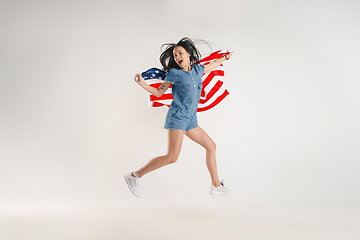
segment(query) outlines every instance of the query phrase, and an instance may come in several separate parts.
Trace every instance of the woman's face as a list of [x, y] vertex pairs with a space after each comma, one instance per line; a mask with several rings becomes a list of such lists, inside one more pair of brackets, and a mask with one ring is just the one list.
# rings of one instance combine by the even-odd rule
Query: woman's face
[[174, 58], [175, 62], [179, 65], [181, 69], [185, 69], [190, 68], [190, 54], [181, 46], [176, 46], [173, 51]]

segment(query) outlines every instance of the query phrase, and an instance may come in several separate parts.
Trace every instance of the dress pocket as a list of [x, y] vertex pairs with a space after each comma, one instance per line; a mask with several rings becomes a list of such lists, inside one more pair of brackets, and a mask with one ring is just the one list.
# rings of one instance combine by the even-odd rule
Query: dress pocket
[[191, 85], [179, 85], [176, 87], [176, 91], [181, 92], [187, 92], [191, 91]]
[[176, 93], [179, 98], [180, 102], [183, 103], [188, 103], [192, 101], [191, 98], [191, 85], [178, 85], [172, 90], [175, 90]]
[[180, 112], [180, 108], [179, 107], [177, 108], [172, 109], [170, 116], [173, 117], [174, 117]]

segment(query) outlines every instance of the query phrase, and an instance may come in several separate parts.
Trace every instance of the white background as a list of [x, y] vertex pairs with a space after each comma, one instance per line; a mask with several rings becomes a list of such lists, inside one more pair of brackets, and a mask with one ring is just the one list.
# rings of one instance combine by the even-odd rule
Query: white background
[[[88, 213], [95, 205], [100, 209], [110, 208], [120, 212], [126, 208], [141, 209], [161, 209], [165, 207], [179, 211], [184, 219], [190, 218], [200, 208], [206, 216], [222, 205], [220, 210], [239, 211], [255, 206], [310, 206], [315, 211], [321, 206], [332, 206], [322, 214], [338, 208], [347, 217], [348, 223], [359, 224], [358, 214], [348, 215], [359, 210], [360, 123], [360, 3], [356, 1], [285, 1], [279, 0], [201, 1], [0, 1], [0, 211], [8, 217], [15, 214], [48, 212], [81, 208]], [[176, 42], [185, 36], [195, 39], [204, 39], [213, 43], [212, 48], [235, 51], [233, 57], [224, 64], [226, 72], [224, 83], [230, 94], [223, 102], [211, 110], [198, 115], [200, 126], [216, 141], [219, 175], [237, 193], [229, 198], [215, 198], [209, 195], [210, 179], [205, 163], [205, 151], [185, 137], [179, 162], [146, 175], [141, 189], [143, 195], [139, 200], [130, 193], [122, 176], [139, 168], [153, 157], [167, 153], [167, 134], [163, 127], [167, 108], [148, 108], [147, 95], [133, 80], [134, 74], [159, 66], [160, 47], [163, 43]], [[243, 232], [237, 232], [233, 228], [228, 236], [242, 236]], [[303, 239], [294, 232], [285, 239]], [[210, 49], [200, 46], [204, 54], [210, 53]], [[306, 239], [317, 236], [310, 231]], [[40, 232], [33, 235], [39, 240]], [[10, 223], [5, 216], [3, 222]]]

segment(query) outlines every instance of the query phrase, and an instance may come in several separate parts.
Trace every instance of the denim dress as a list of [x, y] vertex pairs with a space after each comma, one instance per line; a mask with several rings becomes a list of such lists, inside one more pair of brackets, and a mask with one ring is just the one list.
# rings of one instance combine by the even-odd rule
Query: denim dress
[[202, 82], [201, 77], [204, 72], [204, 65], [191, 65], [192, 71], [186, 71], [179, 69], [171, 68], [168, 73], [164, 81], [171, 82], [172, 84], [172, 93], [174, 99], [171, 104], [166, 117], [164, 128], [167, 129], [181, 129], [186, 133], [187, 131], [197, 127], [198, 126], [197, 117], [197, 110], [202, 88]]

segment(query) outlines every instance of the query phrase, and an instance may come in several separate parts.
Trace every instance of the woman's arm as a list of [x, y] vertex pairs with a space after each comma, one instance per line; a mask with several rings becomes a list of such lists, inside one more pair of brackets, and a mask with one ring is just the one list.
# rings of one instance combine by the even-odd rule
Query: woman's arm
[[146, 83], [145, 82], [142, 77], [141, 74], [137, 73], [135, 76], [135, 81], [142, 87], [151, 94], [157, 97], [161, 97], [166, 91], [170, 86], [172, 84], [169, 82], [164, 81], [159, 88], [155, 88], [151, 86], [150, 86]]
[[225, 60], [229, 60], [233, 53], [234, 52], [230, 52], [230, 53], [225, 54], [220, 58], [207, 65], [204, 66], [204, 72], [207, 72], [213, 70], [215, 68], [219, 67]]

